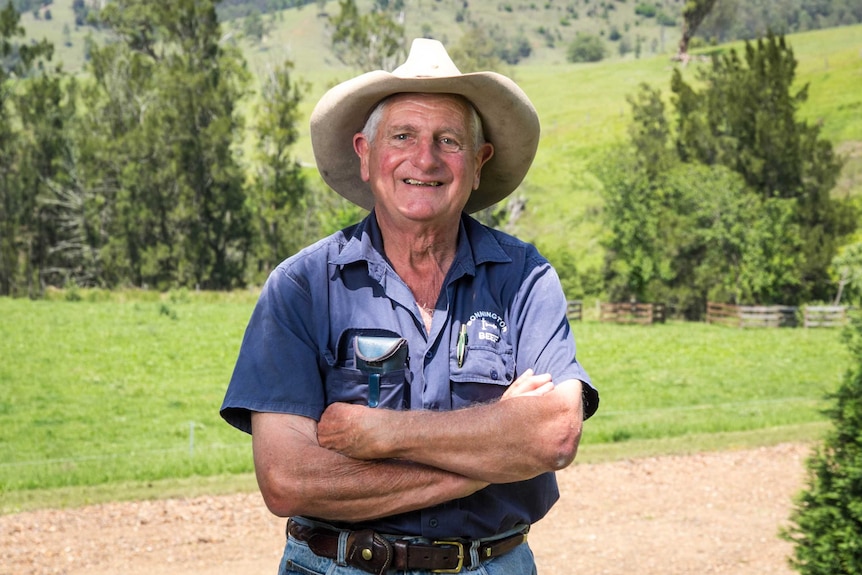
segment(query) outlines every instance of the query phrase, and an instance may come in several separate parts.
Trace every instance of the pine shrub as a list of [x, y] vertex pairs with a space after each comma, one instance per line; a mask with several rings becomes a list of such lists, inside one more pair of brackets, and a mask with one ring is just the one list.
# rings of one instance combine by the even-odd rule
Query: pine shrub
[[851, 575], [862, 574], [862, 319], [855, 317], [846, 332], [846, 338], [855, 365], [849, 369], [837, 391], [829, 396], [833, 403], [826, 413], [834, 424], [823, 443], [807, 461], [807, 487], [799, 496], [791, 516], [791, 524], [781, 532], [782, 537], [794, 544], [794, 553], [790, 560], [791, 566], [803, 575]]

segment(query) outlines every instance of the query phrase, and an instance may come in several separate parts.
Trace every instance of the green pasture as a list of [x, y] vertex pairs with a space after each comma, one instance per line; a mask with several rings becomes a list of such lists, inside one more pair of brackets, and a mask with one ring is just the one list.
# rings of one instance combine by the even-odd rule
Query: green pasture
[[[63, 293], [43, 301], [0, 298], [0, 512], [129, 497], [155, 496], [204, 488], [211, 491], [253, 488], [250, 439], [221, 421], [217, 413], [255, 297], [253, 291], [224, 294], [177, 292], [166, 294], [81, 292]], [[837, 386], [850, 361], [837, 329], [741, 329], [679, 322], [650, 326], [617, 326], [589, 321], [573, 323], [581, 359], [601, 391], [601, 409], [586, 425], [579, 461], [817, 439], [825, 428], [824, 395]]]

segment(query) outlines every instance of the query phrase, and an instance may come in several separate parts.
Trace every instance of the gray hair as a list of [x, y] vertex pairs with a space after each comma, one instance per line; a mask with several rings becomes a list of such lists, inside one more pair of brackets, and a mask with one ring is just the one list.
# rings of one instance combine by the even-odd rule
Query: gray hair
[[[391, 99], [394, 95], [385, 98], [376, 104], [365, 123], [361, 131], [369, 142], [373, 144], [376, 138], [380, 122], [387, 107]], [[472, 131], [474, 150], [477, 150], [480, 146], [486, 142], [481, 118], [476, 109], [470, 101], [465, 98], [459, 96], [467, 105], [469, 112]]]

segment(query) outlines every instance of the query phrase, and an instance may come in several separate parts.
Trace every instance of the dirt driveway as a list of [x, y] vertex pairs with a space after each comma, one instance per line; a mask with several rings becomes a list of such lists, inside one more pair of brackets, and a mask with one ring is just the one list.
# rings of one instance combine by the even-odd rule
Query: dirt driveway
[[[682, 575], [722, 573], [737, 575], [793, 575], [786, 562], [791, 546], [775, 537], [779, 526], [786, 523], [794, 495], [802, 488], [808, 445], [784, 444], [768, 448], [652, 458], [573, 466], [559, 474], [562, 499], [547, 517], [533, 528], [530, 537], [541, 575], [601, 574], [616, 575]], [[108, 504], [69, 510], [44, 510], [0, 517], [0, 575], [275, 575], [283, 541], [283, 521], [268, 514], [257, 493], [226, 496]]]

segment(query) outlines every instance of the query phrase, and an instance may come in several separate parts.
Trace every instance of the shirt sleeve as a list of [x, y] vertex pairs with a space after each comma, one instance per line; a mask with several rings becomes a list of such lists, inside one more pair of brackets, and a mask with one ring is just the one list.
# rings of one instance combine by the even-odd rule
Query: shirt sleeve
[[265, 284], [245, 332], [236, 364], [220, 412], [223, 418], [230, 424], [245, 432], [251, 433], [251, 412], [270, 412], [295, 414], [319, 420], [324, 408], [324, 393], [318, 361], [321, 355], [314, 339], [313, 325], [312, 298], [304, 287], [292, 279], [285, 269], [280, 267], [272, 273]]
[[577, 359], [574, 336], [570, 328], [566, 313], [567, 304], [558, 275], [554, 269], [543, 257], [529, 269], [515, 299], [513, 314], [516, 319], [518, 330], [517, 363], [519, 372], [531, 366], [536, 373], [550, 373], [556, 383], [575, 378], [583, 383], [584, 417], [588, 418], [598, 409], [599, 396], [588, 375]]

